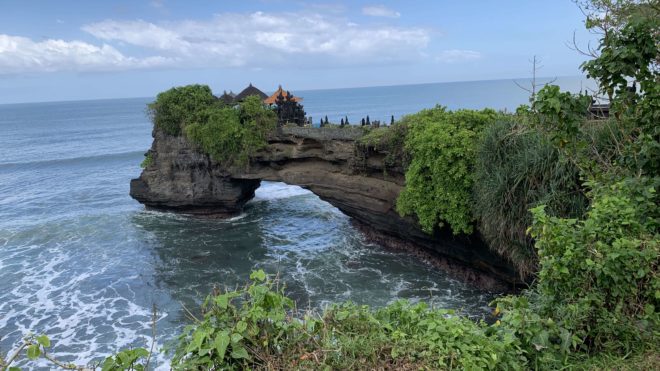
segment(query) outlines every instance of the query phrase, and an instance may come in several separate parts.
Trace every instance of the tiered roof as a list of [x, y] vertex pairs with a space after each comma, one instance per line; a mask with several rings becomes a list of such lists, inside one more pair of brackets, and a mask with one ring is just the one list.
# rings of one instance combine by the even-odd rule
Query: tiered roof
[[279, 96], [282, 95], [286, 100], [289, 95], [291, 95], [291, 100], [295, 101], [293, 102], [298, 102], [302, 101], [302, 98], [294, 96], [287, 91], [283, 90], [282, 86], [280, 84], [276, 92], [269, 97], [264, 100], [264, 103], [267, 104], [272, 105], [270, 104], [275, 104]]

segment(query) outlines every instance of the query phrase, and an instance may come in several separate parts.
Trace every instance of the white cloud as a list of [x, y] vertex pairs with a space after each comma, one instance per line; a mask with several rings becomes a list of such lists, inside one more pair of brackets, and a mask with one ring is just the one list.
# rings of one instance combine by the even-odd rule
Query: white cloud
[[362, 12], [364, 15], [376, 17], [398, 18], [402, 15], [398, 12], [388, 8], [382, 5], [373, 5], [371, 6], [367, 6], [363, 7]]
[[170, 59], [162, 57], [135, 58], [126, 56], [110, 45], [105, 44], [98, 46], [79, 41], [68, 41], [52, 39], [36, 42], [28, 38], [23, 37], [0, 34], [0, 74], [4, 74], [37, 71], [44, 72], [67, 70], [86, 71], [130, 69], [137, 68], [146, 68], [165, 65], [175, 62]]
[[228, 67], [243, 66], [251, 68], [279, 66], [368, 65], [407, 61], [421, 58], [430, 40], [430, 32], [424, 28], [362, 25], [353, 23], [345, 18], [303, 10], [295, 13], [224, 13], [214, 15], [211, 19], [153, 23], [142, 20], [107, 20], [82, 26], [82, 30], [97, 39], [97, 43], [48, 39], [39, 42], [24, 37], [0, 34], [0, 74], [23, 72], [71, 70], [96, 71], [157, 67]]
[[441, 51], [435, 58], [437, 62], [452, 63], [466, 61], [481, 59], [482, 55], [479, 51], [467, 50], [451, 49]]
[[355, 24], [343, 18], [335, 18], [307, 12], [289, 13], [272, 13], [256, 12], [251, 14], [241, 13], [228, 13], [218, 14], [208, 21], [186, 21], [155, 24], [143, 21], [105, 21], [84, 26], [83, 30], [98, 38], [108, 42], [123, 42], [175, 56], [190, 63], [208, 66], [260, 66], [283, 63], [293, 64], [336, 63], [351, 64], [413, 59], [418, 57], [430, 40], [430, 34], [426, 29], [383, 26], [367, 26]]

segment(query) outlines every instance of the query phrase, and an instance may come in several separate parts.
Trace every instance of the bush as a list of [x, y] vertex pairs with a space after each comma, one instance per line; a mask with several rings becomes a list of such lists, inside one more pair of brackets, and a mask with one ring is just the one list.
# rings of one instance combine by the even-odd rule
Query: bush
[[148, 111], [156, 128], [160, 129], [164, 132], [170, 135], [176, 136], [181, 134], [183, 128], [190, 124], [199, 120], [198, 114], [211, 107], [218, 105], [217, 100], [213, 95], [210, 88], [205, 85], [187, 85], [189, 86], [175, 87], [158, 94], [156, 100], [148, 105]]
[[208, 108], [197, 115], [199, 121], [188, 125], [185, 129], [186, 137], [208, 154], [216, 161], [226, 166], [234, 165], [243, 166], [249, 164], [249, 157], [267, 144], [266, 138], [268, 133], [275, 128], [277, 119], [275, 113], [263, 105], [258, 97], [253, 96], [247, 98], [237, 109], [230, 107], [220, 107]]
[[474, 219], [471, 212], [472, 192], [477, 145], [483, 129], [495, 122], [498, 115], [494, 110], [487, 109], [482, 111], [460, 110], [454, 112], [448, 111], [443, 107], [438, 106], [403, 118], [402, 123], [407, 126], [408, 130], [405, 140], [405, 148], [412, 158], [406, 173], [406, 186], [397, 199], [397, 210], [402, 215], [416, 215], [423, 230], [431, 234], [437, 226], [441, 227], [448, 223], [454, 234], [472, 232]]
[[143, 161], [141, 162], [140, 167], [144, 169], [145, 169], [150, 166], [153, 162], [153, 155], [151, 151], [148, 151], [145, 155], [145, 157]]
[[404, 149], [404, 145], [407, 132], [407, 126], [403, 123], [397, 123], [390, 126], [384, 126], [376, 128], [366, 127], [367, 133], [356, 141], [356, 150], [367, 151], [371, 149], [385, 154], [384, 165], [387, 167], [393, 167], [398, 164], [405, 167], [408, 163], [409, 159]]
[[536, 271], [537, 256], [532, 240], [526, 231], [531, 224], [532, 218], [529, 208], [544, 204], [550, 215], [565, 217], [579, 217], [585, 212], [587, 201], [580, 186], [578, 168], [562, 156], [543, 134], [522, 124], [508, 120], [499, 122], [487, 128], [477, 149], [473, 194], [473, 212], [478, 222], [478, 229], [491, 249], [512, 262], [523, 277], [527, 277]]
[[497, 307], [506, 312], [501, 322], [514, 330], [530, 357], [543, 364], [554, 358], [556, 362], [567, 357], [570, 351], [595, 352], [607, 351], [613, 354], [623, 354], [658, 343], [660, 319], [657, 309], [660, 304], [660, 282], [657, 269], [660, 262], [660, 216], [656, 191], [660, 178], [630, 178], [610, 185], [591, 184], [593, 201], [584, 219], [566, 219], [549, 216], [543, 205], [533, 209], [534, 219], [531, 229], [540, 258], [540, 269], [536, 286], [525, 296], [500, 300]]
[[252, 283], [244, 289], [215, 294], [207, 298], [203, 306], [204, 318], [194, 325], [188, 327], [179, 340], [172, 362], [173, 369], [310, 369], [319, 368], [338, 369], [411, 368], [444, 369], [456, 368], [469, 369], [521, 369], [521, 359], [516, 340], [512, 335], [455, 315], [450, 311], [429, 309], [424, 303], [414, 305], [404, 301], [398, 301], [378, 311], [351, 303], [335, 304], [321, 314], [308, 312], [302, 314], [296, 311], [292, 300], [285, 296], [283, 287], [278, 287], [262, 270], [251, 274]]

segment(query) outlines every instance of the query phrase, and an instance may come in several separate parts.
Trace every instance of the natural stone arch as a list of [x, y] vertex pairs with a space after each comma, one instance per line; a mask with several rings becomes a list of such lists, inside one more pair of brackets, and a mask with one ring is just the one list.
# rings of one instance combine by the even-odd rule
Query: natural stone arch
[[317, 128], [283, 127], [270, 137], [267, 146], [252, 157], [248, 167], [240, 168], [223, 166], [195, 148], [183, 137], [173, 137], [155, 130], [151, 151], [152, 162], [142, 173], [140, 177], [131, 181], [131, 196], [148, 207], [211, 217], [227, 217], [240, 213], [245, 203], [252, 199], [262, 180], [282, 182], [306, 188], [353, 219], [358, 227], [370, 237], [385, 245], [401, 248], [420, 248], [443, 261], [443, 268], [458, 272], [472, 282], [484, 283], [493, 277], [508, 282], [518, 282], [517, 274], [511, 265], [489, 250], [481, 240], [474, 236], [455, 237], [447, 230], [440, 230], [430, 236], [421, 230], [414, 218], [400, 216], [395, 210], [396, 199], [404, 186], [404, 170], [400, 164], [385, 168], [385, 154], [372, 150], [358, 150], [355, 142], [362, 134], [361, 128]]

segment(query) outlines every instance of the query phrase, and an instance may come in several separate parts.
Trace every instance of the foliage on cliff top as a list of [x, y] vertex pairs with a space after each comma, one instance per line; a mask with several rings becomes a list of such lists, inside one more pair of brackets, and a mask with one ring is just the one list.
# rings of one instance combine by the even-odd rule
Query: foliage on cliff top
[[156, 128], [163, 130], [167, 134], [175, 136], [180, 135], [184, 127], [199, 120], [199, 114], [209, 108], [219, 104], [217, 100], [213, 95], [211, 89], [205, 85], [187, 85], [189, 86], [174, 87], [164, 92], [158, 94], [156, 100], [148, 105], [148, 111]]
[[406, 186], [397, 200], [397, 209], [401, 215], [416, 215], [423, 230], [431, 234], [436, 227], [441, 227], [447, 224], [455, 234], [472, 232], [474, 219], [471, 210], [472, 197], [471, 193], [474, 176], [477, 144], [484, 128], [494, 123], [498, 117], [498, 113], [490, 108], [480, 111], [467, 110], [449, 111], [445, 107], [438, 106], [403, 118], [402, 123], [407, 126], [407, 134], [405, 138], [405, 148], [412, 158], [406, 172]]
[[197, 114], [197, 120], [185, 127], [185, 133], [186, 137], [197, 145], [214, 160], [228, 166], [232, 165], [243, 166], [248, 164], [250, 156], [267, 144], [267, 135], [275, 128], [277, 121], [276, 114], [262, 103], [259, 97], [252, 96], [247, 98], [239, 105], [238, 109], [231, 107], [216, 107], [208, 108]]
[[477, 150], [477, 154], [473, 192], [473, 213], [478, 222], [478, 228], [491, 249], [512, 262], [523, 277], [529, 277], [536, 269], [537, 258], [532, 239], [527, 233], [527, 228], [531, 225], [532, 217], [529, 208], [544, 204], [550, 215], [568, 217], [579, 217], [585, 212], [587, 201], [580, 185], [578, 168], [564, 157], [560, 153], [543, 134], [527, 125], [512, 120], [501, 121], [487, 128]]
[[359, 138], [356, 142], [357, 150], [367, 151], [371, 149], [386, 155], [384, 161], [386, 167], [391, 167], [399, 165], [406, 169], [410, 158], [405, 150], [405, 140], [407, 132], [407, 125], [401, 122], [397, 122], [392, 125], [375, 128], [367, 127], [365, 135]]

